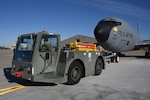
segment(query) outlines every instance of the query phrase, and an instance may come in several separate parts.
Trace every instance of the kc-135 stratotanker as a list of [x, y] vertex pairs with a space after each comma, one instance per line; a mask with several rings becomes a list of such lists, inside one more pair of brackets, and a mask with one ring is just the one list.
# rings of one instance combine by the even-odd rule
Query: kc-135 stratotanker
[[113, 52], [119, 53], [121, 52], [128, 51], [137, 50], [141, 48], [146, 47], [145, 54], [145, 56], [149, 56], [150, 54], [150, 40], [142, 40], [139, 33], [139, 25], [138, 28], [138, 32], [137, 32], [125, 21], [119, 18], [109, 17], [111, 18], [105, 18], [99, 22], [95, 28], [94, 33], [95, 37], [98, 42], [104, 49], [109, 50]]

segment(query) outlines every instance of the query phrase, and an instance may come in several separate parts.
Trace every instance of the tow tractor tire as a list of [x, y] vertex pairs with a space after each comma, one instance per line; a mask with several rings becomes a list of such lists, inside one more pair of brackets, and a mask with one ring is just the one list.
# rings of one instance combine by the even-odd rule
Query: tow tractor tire
[[100, 75], [102, 72], [102, 70], [104, 66], [103, 62], [101, 58], [97, 58], [95, 66], [95, 75]]
[[82, 76], [83, 69], [81, 64], [77, 61], [73, 61], [70, 66], [68, 72], [68, 80], [67, 84], [70, 85], [77, 84], [80, 80]]

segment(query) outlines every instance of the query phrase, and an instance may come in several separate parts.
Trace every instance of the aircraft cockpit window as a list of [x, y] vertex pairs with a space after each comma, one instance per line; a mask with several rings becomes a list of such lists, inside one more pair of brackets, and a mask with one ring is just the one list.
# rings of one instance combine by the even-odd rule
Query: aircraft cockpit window
[[105, 21], [105, 23], [108, 23], [106, 24], [112, 27], [116, 26], [120, 26], [121, 24], [121, 22], [109, 21]]
[[118, 26], [121, 25], [121, 22], [116, 22], [117, 27]]

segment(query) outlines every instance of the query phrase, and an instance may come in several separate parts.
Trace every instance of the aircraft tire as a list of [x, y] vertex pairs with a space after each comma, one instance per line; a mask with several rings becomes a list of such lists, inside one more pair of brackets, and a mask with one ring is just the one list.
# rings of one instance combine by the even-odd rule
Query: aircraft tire
[[115, 62], [115, 57], [111, 57], [110, 60], [111, 58], [111, 62]]
[[150, 52], [145, 52], [145, 57], [149, 57], [150, 56]]
[[75, 61], [73, 61], [70, 66], [68, 72], [68, 80], [67, 84], [70, 85], [77, 84], [80, 80], [82, 76], [82, 72], [83, 72], [82, 66], [79, 62]]
[[117, 54], [115, 57], [115, 61], [117, 64], [120, 60], [120, 58]]
[[149, 56], [148, 55], [148, 52], [145, 52], [145, 57]]

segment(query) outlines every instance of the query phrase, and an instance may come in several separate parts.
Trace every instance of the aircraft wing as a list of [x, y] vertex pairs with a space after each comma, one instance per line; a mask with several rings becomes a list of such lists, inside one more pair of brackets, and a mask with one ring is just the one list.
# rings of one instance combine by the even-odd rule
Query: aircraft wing
[[144, 41], [137, 42], [136, 45], [137, 48], [148, 47], [150, 48], [150, 40], [142, 40]]

